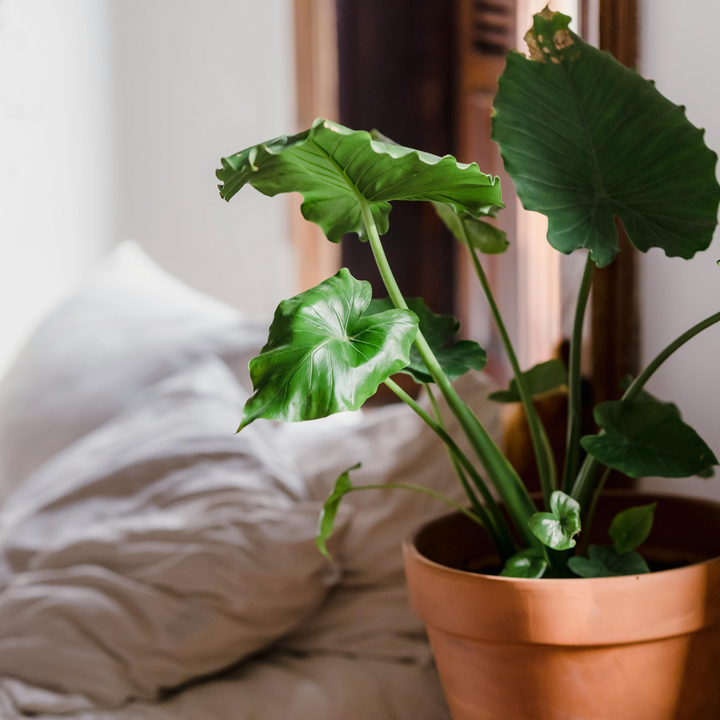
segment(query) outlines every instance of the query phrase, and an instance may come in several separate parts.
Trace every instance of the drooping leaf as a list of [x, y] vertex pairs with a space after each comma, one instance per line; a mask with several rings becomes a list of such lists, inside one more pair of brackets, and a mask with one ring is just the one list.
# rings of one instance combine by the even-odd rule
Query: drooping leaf
[[[419, 328], [427, 341], [448, 378], [453, 381], [471, 369], [479, 371], [483, 369], [487, 361], [486, 352], [477, 342], [466, 340], [451, 342], [453, 338], [459, 330], [460, 324], [453, 316], [436, 314], [427, 306], [422, 298], [408, 298], [406, 301], [410, 309], [419, 319]], [[410, 351], [410, 363], [400, 371], [412, 376], [419, 383], [434, 382], [431, 375], [414, 344]], [[365, 315], [389, 311], [394, 306], [390, 298], [372, 300]]]
[[603, 464], [632, 477], [657, 476], [671, 478], [683, 478], [695, 475], [718, 463], [714, 453], [692, 428], [683, 422], [677, 411], [667, 404], [655, 401], [634, 402], [610, 401], [597, 405], [594, 411], [596, 423], [605, 431], [599, 434], [582, 438], [581, 443], [584, 449]]
[[316, 544], [321, 553], [329, 559], [332, 560], [326, 544], [333, 531], [335, 519], [341, 502], [344, 496], [353, 489], [353, 487], [348, 473], [361, 467], [361, 462], [344, 471], [337, 479], [332, 492], [325, 501], [319, 518], [316, 539]]
[[554, 491], [551, 496], [550, 505], [550, 512], [541, 512], [535, 514], [528, 520], [530, 528], [536, 537], [547, 546], [556, 550], [566, 550], [575, 546], [576, 542], [573, 537], [581, 531], [580, 506], [577, 501], [561, 491]]
[[391, 200], [446, 201], [460, 212], [467, 212], [476, 217], [502, 205], [499, 179], [483, 174], [475, 163], [467, 164], [459, 163], [451, 156], [440, 157], [405, 147], [373, 140], [368, 132], [353, 130], [319, 117], [310, 129], [293, 136], [283, 136], [249, 148], [222, 160], [222, 168], [217, 171], [221, 196], [228, 201], [247, 183], [269, 196], [290, 192], [300, 192], [304, 199], [301, 209], [306, 219], [319, 225], [329, 240], [339, 242], [345, 233], [357, 233], [362, 239], [366, 239], [358, 197], [362, 197], [369, 203], [380, 234], [387, 231]]
[[[540, 363], [524, 373], [530, 387], [532, 397], [538, 396], [556, 389], [567, 384], [567, 371], [563, 362], [558, 359], [553, 359], [546, 362]], [[497, 391], [490, 394], [489, 399], [500, 403], [520, 402], [521, 399], [515, 378], [512, 378], [508, 390]]]
[[614, 548], [609, 546], [591, 545], [589, 549], [589, 559], [584, 557], [576, 556], [569, 559], [568, 565], [572, 571], [582, 578], [610, 577], [645, 574], [650, 572], [648, 565], [641, 555], [634, 551], [619, 555]]
[[644, 252], [653, 247], [663, 248], [667, 255], [688, 258], [709, 246], [716, 225], [720, 190], [715, 175], [717, 156], [704, 144], [703, 133], [689, 122], [683, 109], [663, 97], [651, 82], [617, 62], [609, 53], [596, 50], [568, 29], [569, 17], [546, 9], [534, 17], [533, 27], [526, 36], [531, 59], [511, 51], [495, 97], [492, 138], [499, 143], [503, 160], [525, 208], [545, 214], [549, 219], [548, 242], [563, 254], [587, 247], [600, 267], [611, 263], [619, 249], [614, 217], [620, 217], [634, 246]]
[[536, 548], [529, 548], [519, 552], [507, 560], [500, 575], [506, 577], [534, 579], [541, 578], [547, 569], [548, 563], [540, 549]]
[[617, 514], [613, 520], [608, 531], [610, 538], [613, 542], [616, 551], [619, 555], [623, 555], [634, 550], [645, 542], [651, 531], [654, 519], [654, 515], [657, 503], [633, 507]]
[[370, 316], [363, 315], [371, 300], [370, 283], [356, 280], [344, 267], [336, 275], [313, 288], [279, 304], [270, 329], [268, 342], [249, 366], [255, 392], [244, 407], [241, 429], [256, 419], [263, 418], [294, 422], [324, 417], [338, 412], [357, 409], [376, 391], [379, 384], [408, 365], [410, 347], [417, 333], [417, 318], [411, 311], [394, 309]]
[[509, 245], [506, 233], [488, 222], [474, 218], [467, 213], [461, 214], [457, 213], [452, 206], [446, 203], [434, 202], [433, 205], [438, 215], [447, 227], [460, 242], [485, 254], [499, 254], [505, 252]]

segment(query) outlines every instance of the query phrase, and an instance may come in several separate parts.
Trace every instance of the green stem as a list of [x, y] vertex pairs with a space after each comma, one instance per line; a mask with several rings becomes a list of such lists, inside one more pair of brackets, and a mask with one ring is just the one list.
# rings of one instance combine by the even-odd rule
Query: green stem
[[590, 541], [590, 532], [596, 509], [599, 499], [612, 469], [606, 467], [597, 485], [589, 508], [583, 522], [583, 535], [579, 551], [579, 555], [586, 555]]
[[720, 312], [712, 315], [694, 326], [684, 333], [671, 343], [652, 360], [641, 374], [633, 381], [624, 394], [622, 398], [623, 401], [630, 401], [634, 400], [649, 379], [670, 356], [684, 344], [704, 330], [719, 322], [720, 322]]
[[[446, 376], [422, 333], [418, 330], [415, 343], [420, 355], [447, 402], [450, 409], [456, 417], [481, 463], [492, 480], [518, 532], [527, 545], [537, 547], [539, 542], [529, 528], [528, 521], [536, 508], [526, 489], [515, 471], [471, 410], [461, 399]], [[408, 308], [389, 266], [368, 202], [358, 193], [357, 198], [360, 205], [372, 251], [383, 281], [391, 299], [397, 308]]]
[[[498, 506], [484, 482], [473, 465], [440, 423], [435, 421], [420, 405], [392, 380], [388, 379], [384, 383], [390, 389], [418, 415], [438, 436], [446, 446], [464, 489], [468, 495], [476, 513], [483, 521], [500, 555], [505, 559], [515, 553], [512, 540], [504, 518]], [[467, 471], [485, 501], [487, 508], [479, 503], [463, 472], [463, 468]], [[439, 408], [435, 411], [439, 414]]]
[[428, 495], [443, 502], [468, 518], [481, 527], [486, 527], [481, 519], [473, 512], [451, 498], [439, 492], [417, 485], [401, 483], [389, 483], [382, 484], [359, 486], [352, 487], [347, 493], [359, 491], [370, 490], [403, 489], [410, 490]]
[[[671, 343], [652, 360], [645, 369], [631, 384], [622, 397], [622, 402], [630, 402], [634, 400], [643, 388], [645, 384], [663, 363], [676, 351], [696, 335], [720, 321], [720, 312], [712, 315], [694, 326], [684, 333]], [[584, 506], [592, 489], [595, 486], [602, 464], [588, 454], [581, 468], [571, 494], [580, 504]]]
[[563, 491], [569, 494], [579, 469], [581, 447], [579, 442], [582, 431], [582, 388], [581, 365], [583, 329], [585, 314], [592, 284], [595, 264], [588, 252], [587, 259], [578, 295], [570, 348], [568, 384], [568, 414], [566, 448], [563, 478]]
[[[503, 562], [515, 555], [516, 549], [504, 517], [491, 495], [491, 502], [488, 506], [491, 515], [497, 532], [497, 539], [496, 546]], [[476, 494], [469, 483], [458, 454], [449, 445], [445, 444], [449, 456], [454, 469], [477, 514], [482, 514], [479, 510], [482, 506]], [[431, 384], [425, 382], [425, 388], [431, 403], [439, 427], [447, 433], [438, 403], [432, 390]], [[486, 488], [479, 474], [475, 471], [472, 476], [473, 481], [478, 488]], [[461, 452], [467, 465], [472, 465], [465, 455]]]
[[543, 424], [532, 401], [532, 394], [526, 376], [521, 370], [515, 351], [496, 302], [486, 275], [475, 250], [468, 243], [468, 246], [475, 270], [489, 305], [513, 371], [526, 416], [537, 463], [539, 477], [546, 509], [550, 508], [550, 497], [553, 491], [557, 489], [557, 474], [553, 453]]

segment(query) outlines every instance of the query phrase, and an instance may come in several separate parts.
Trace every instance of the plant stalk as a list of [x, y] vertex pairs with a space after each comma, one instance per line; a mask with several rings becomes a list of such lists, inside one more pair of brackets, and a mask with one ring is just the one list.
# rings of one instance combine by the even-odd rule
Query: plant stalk
[[582, 382], [581, 369], [582, 343], [584, 319], [593, 279], [593, 274], [595, 265], [589, 252], [587, 259], [578, 295], [572, 335], [570, 347], [568, 385], [568, 414], [566, 447], [563, 478], [563, 491], [568, 494], [577, 475], [580, 462], [580, 438], [582, 431]]
[[[505, 520], [498, 506], [481, 477], [470, 461], [447, 432], [441, 423], [434, 420], [420, 405], [392, 380], [388, 379], [384, 383], [390, 389], [418, 415], [437, 435], [444, 442], [456, 471], [476, 513], [482, 520], [501, 556], [504, 561], [515, 553], [514, 544]], [[467, 481], [463, 469], [467, 471], [485, 501], [486, 507], [481, 504]], [[439, 418], [439, 409], [435, 403], [436, 413]]]
[[486, 275], [475, 250], [468, 244], [475, 270], [489, 305], [513, 371], [526, 416], [536, 459], [541, 486], [546, 510], [550, 508], [550, 497], [553, 491], [557, 489], [557, 473], [551, 447], [543, 424], [532, 401], [532, 396], [527, 378], [521, 370], [515, 351], [496, 302]]
[[[541, 543], [529, 529], [528, 520], [537, 510], [525, 487], [515, 471], [471, 410], [461, 399], [446, 376], [422, 333], [418, 330], [415, 343], [420, 355], [466, 435], [478, 458], [492, 480], [519, 534], [528, 546], [538, 547]], [[407, 309], [407, 305], [389, 266], [368, 202], [358, 193], [356, 197], [359, 202], [374, 257], [388, 293], [396, 307]]]
[[599, 499], [612, 469], [606, 467], [595, 489], [591, 503], [583, 521], [583, 535], [580, 546], [579, 555], [586, 555], [590, 542], [590, 532], [596, 509]]
[[[720, 312], [714, 314], [697, 324], [681, 335], [657, 355], [631, 384], [621, 398], [622, 402], [630, 402], [634, 400], [650, 378], [671, 355], [696, 335], [720, 321]], [[588, 454], [581, 468], [572, 490], [572, 495], [583, 507], [587, 501], [589, 495], [596, 483], [602, 464]]]
[[368, 490], [404, 489], [410, 490], [428, 495], [446, 504], [465, 516], [481, 527], [486, 528], [482, 520], [473, 512], [451, 498], [443, 494], [425, 487], [411, 484], [399, 483], [389, 483], [385, 484], [381, 484], [357, 486], [352, 487], [347, 493]]

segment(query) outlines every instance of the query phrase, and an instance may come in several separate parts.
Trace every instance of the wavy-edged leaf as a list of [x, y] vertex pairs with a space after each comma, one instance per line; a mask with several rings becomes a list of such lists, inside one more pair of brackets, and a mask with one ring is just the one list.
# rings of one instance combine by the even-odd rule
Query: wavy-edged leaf
[[597, 545], [591, 545], [589, 549], [589, 559], [584, 557], [576, 556], [569, 559], [568, 565], [573, 572], [583, 578], [611, 577], [646, 574], [650, 572], [648, 565], [641, 555], [634, 551], [619, 555], [613, 547]]
[[329, 240], [339, 242], [345, 233], [356, 233], [365, 240], [365, 231], [358, 198], [362, 197], [369, 203], [380, 234], [387, 231], [391, 200], [437, 201], [449, 203], [460, 212], [467, 212], [474, 216], [485, 214], [502, 205], [499, 179], [483, 174], [475, 163], [463, 164], [448, 155], [441, 157], [409, 148], [372, 139], [369, 132], [353, 130], [319, 117], [309, 129], [294, 136], [284, 136], [246, 149], [222, 160], [222, 168], [217, 171], [221, 196], [228, 201], [247, 183], [268, 196], [289, 192], [300, 192], [304, 199], [301, 209], [304, 217], [320, 226]]
[[[528, 383], [532, 397], [542, 395], [567, 384], [567, 370], [564, 363], [558, 359], [553, 359], [537, 365], [524, 373]], [[503, 403], [520, 402], [521, 398], [515, 377], [510, 382], [508, 389], [494, 392], [488, 396], [490, 400]]]
[[372, 316], [363, 315], [371, 300], [371, 288], [368, 282], [356, 280], [344, 267], [336, 275], [313, 288], [279, 304], [270, 329], [268, 342], [249, 365], [254, 393], [245, 405], [240, 429], [259, 418], [294, 422], [324, 417], [338, 412], [357, 409], [376, 391], [379, 384], [408, 365], [410, 347], [417, 333], [418, 316], [407, 310], [392, 309]]
[[526, 36], [531, 59], [515, 52], [509, 53], [495, 99], [492, 138], [499, 143], [506, 170], [512, 178], [524, 207], [545, 214], [549, 219], [548, 242], [563, 254], [587, 247], [598, 266], [610, 264], [619, 250], [614, 217], [620, 217], [633, 244], [643, 252], [652, 247], [662, 248], [667, 255], [688, 258], [709, 246], [716, 226], [720, 189], [715, 174], [717, 155], [705, 146], [703, 135], [685, 116], [684, 108], [674, 105], [634, 70], [624, 67], [609, 54], [593, 48], [568, 29], [569, 17], [546, 9], [534, 17], [533, 27]]
[[665, 403], [650, 400], [641, 402], [636, 400], [632, 402], [614, 401], [601, 403], [594, 408], [595, 421], [604, 432], [582, 438], [581, 443], [585, 450], [603, 464], [634, 478], [653, 476], [672, 478], [691, 477], [719, 463], [713, 452], [694, 430], [683, 421], [675, 408]]
[[644, 543], [650, 534], [654, 520], [654, 515], [657, 503], [632, 507], [617, 514], [611, 523], [608, 533], [610, 538], [613, 542], [616, 552], [621, 555], [631, 552]]
[[500, 575], [505, 577], [509, 577], [531, 579], [538, 579], [542, 577], [547, 569], [548, 563], [542, 551], [538, 548], [529, 548], [519, 552], [507, 560]]
[[581, 531], [580, 507], [579, 503], [568, 495], [560, 491], [554, 491], [551, 496], [550, 503], [550, 512], [535, 513], [528, 522], [533, 534], [544, 544], [552, 549], [561, 551], [569, 549], [575, 546], [576, 542], [573, 538]]
[[[461, 327], [459, 321], [451, 315], [436, 314], [427, 306], [422, 298], [408, 298], [406, 301], [410, 310], [419, 317], [419, 328], [435, 355], [447, 377], [453, 381], [472, 369], [479, 371], [485, 367], [487, 360], [486, 352], [477, 342], [466, 340], [451, 342]], [[401, 371], [412, 376], [419, 383], [435, 382], [415, 346], [410, 349], [410, 363]], [[372, 300], [365, 315], [385, 312], [395, 306], [389, 298]]]
[[321, 553], [330, 560], [332, 560], [326, 544], [333, 532], [335, 519], [341, 502], [344, 496], [348, 493], [352, 491], [353, 487], [349, 476], [350, 472], [361, 467], [361, 463], [357, 463], [343, 472], [337, 479], [332, 492], [325, 501], [319, 518], [316, 539], [316, 544]]
[[433, 205], [438, 215], [447, 227], [457, 239], [465, 245], [486, 254], [500, 254], [505, 252], [509, 245], [506, 232], [489, 223], [466, 214], [458, 214], [450, 204], [434, 202]]

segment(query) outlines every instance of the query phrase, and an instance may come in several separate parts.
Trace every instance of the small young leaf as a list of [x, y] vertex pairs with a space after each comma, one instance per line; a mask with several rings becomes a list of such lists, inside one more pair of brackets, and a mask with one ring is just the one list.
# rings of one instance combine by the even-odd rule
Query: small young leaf
[[633, 551], [625, 554], [618, 554], [615, 549], [609, 546], [591, 545], [589, 549], [589, 559], [577, 556], [569, 559], [568, 564], [571, 570], [581, 577], [586, 578], [609, 577], [646, 574], [650, 572], [646, 562], [638, 553]]
[[528, 522], [531, 530], [537, 538], [547, 546], [556, 550], [566, 550], [575, 546], [576, 542], [573, 537], [581, 531], [580, 506], [575, 500], [561, 491], [554, 491], [551, 496], [551, 512], [542, 512], [534, 514]]
[[325, 502], [318, 521], [318, 529], [316, 537], [316, 544], [321, 553], [330, 560], [332, 560], [331, 556], [327, 548], [326, 542], [332, 534], [336, 515], [343, 497], [353, 489], [349, 476], [350, 472], [361, 467], [360, 462], [344, 471], [337, 479], [332, 492]]
[[[567, 371], [563, 362], [559, 358], [538, 364], [524, 373], [530, 387], [532, 397], [541, 395], [567, 384]], [[503, 403], [520, 402], [521, 399], [515, 378], [512, 378], [508, 390], [497, 391], [490, 394], [488, 399]]]
[[254, 393], [244, 407], [241, 429], [256, 419], [263, 418], [294, 422], [324, 417], [338, 412], [357, 409], [376, 391], [379, 384], [408, 365], [410, 348], [417, 332], [418, 319], [410, 310], [394, 309], [370, 316], [363, 316], [371, 300], [370, 283], [356, 280], [344, 267], [334, 276], [315, 287], [281, 303], [276, 311], [267, 343], [249, 365]]
[[652, 528], [657, 502], [648, 505], [632, 507], [617, 514], [611, 523], [608, 533], [614, 544], [616, 552], [621, 555], [631, 552], [644, 543], [649, 535]]
[[490, 223], [475, 218], [467, 214], [458, 214], [451, 205], [446, 203], [432, 202], [438, 215], [447, 227], [458, 240], [464, 244], [485, 254], [497, 254], [504, 253], [509, 245], [506, 233]]
[[533, 579], [537, 579], [542, 577], [548, 567], [548, 563], [544, 556], [543, 552], [537, 548], [529, 548], [519, 552], [507, 560], [503, 569], [500, 575], [506, 577]]
[[[474, 341], [466, 340], [451, 342], [452, 338], [459, 331], [460, 323], [453, 316], [436, 314], [429, 309], [422, 298], [406, 298], [409, 309], [419, 317], [419, 329], [434, 352], [437, 359], [448, 378], [453, 381], [472, 369], [479, 371], [484, 368], [487, 360], [485, 350]], [[400, 371], [410, 375], [419, 383], [435, 382], [415, 346], [410, 349], [410, 364]], [[369, 316], [395, 308], [392, 301], [388, 298], [372, 300], [365, 314]]]
[[657, 476], [671, 478], [683, 478], [695, 475], [718, 463], [714, 453], [692, 428], [683, 422], [676, 409], [664, 403], [654, 401], [634, 402], [613, 401], [601, 403], [595, 407], [595, 421], [606, 432], [582, 438], [581, 443], [585, 450], [602, 463], [631, 477]]

